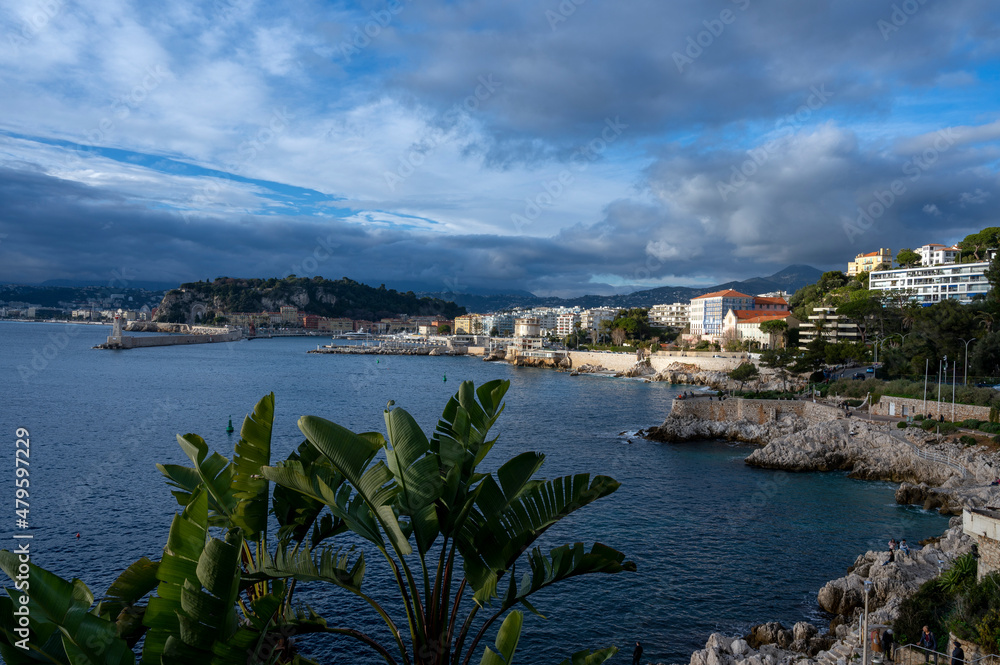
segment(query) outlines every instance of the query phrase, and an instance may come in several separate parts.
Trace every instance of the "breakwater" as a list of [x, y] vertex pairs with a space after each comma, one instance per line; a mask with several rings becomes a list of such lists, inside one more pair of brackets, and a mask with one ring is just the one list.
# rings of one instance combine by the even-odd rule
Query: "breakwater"
[[384, 345], [374, 346], [345, 345], [341, 346], [326, 346], [317, 348], [306, 352], [312, 354], [335, 354], [358, 355], [395, 355], [418, 356], [446, 356], [467, 355], [466, 348], [458, 346], [454, 347], [442, 346], [406, 346]]
[[93, 347], [99, 349], [122, 350], [128, 349], [213, 343], [230, 342], [241, 340], [243, 335], [237, 331], [231, 331], [213, 334], [196, 334], [186, 335], [174, 334], [166, 335], [134, 336], [122, 335], [118, 338], [109, 337], [107, 342]]

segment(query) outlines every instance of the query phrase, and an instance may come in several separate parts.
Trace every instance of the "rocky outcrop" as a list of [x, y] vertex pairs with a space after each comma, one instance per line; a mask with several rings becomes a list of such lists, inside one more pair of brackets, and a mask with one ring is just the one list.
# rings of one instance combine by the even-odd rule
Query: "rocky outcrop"
[[651, 367], [650, 361], [647, 359], [635, 363], [635, 364], [626, 370], [615, 375], [621, 377], [627, 377], [631, 378], [652, 376], [657, 374], [655, 370]]
[[790, 416], [760, 424], [744, 420], [728, 421], [707, 420], [691, 416], [667, 418], [662, 425], [644, 430], [639, 434], [650, 440], [662, 442], [674, 442], [701, 439], [724, 439], [764, 445], [777, 438], [783, 437], [806, 427], [806, 423], [801, 419]]
[[903, 600], [917, 591], [921, 585], [937, 576], [940, 570], [939, 562], [948, 563], [971, 550], [972, 538], [962, 533], [961, 517], [953, 517], [950, 528], [935, 542], [912, 548], [908, 555], [898, 554], [890, 563], [888, 551], [870, 551], [859, 556], [847, 575], [827, 583], [818, 593], [817, 600], [821, 608], [829, 613], [839, 615], [848, 623], [856, 619], [864, 606], [864, 585], [866, 581], [872, 582], [869, 597], [869, 622], [889, 624], [897, 618]]
[[791, 630], [776, 622], [771, 622], [753, 627], [748, 635], [742, 638], [726, 636], [720, 633], [713, 633], [709, 638], [704, 649], [694, 652], [690, 660], [690, 665], [783, 665], [794, 662], [801, 663], [813, 662], [802, 657], [811, 658], [832, 645], [834, 640], [830, 637], [821, 637], [817, 628], [806, 622], [798, 622]]
[[484, 361], [489, 362], [500, 361], [505, 360], [507, 354], [506, 349], [502, 348], [496, 348], [491, 350], [488, 354], [484, 356]]
[[728, 371], [704, 370], [697, 365], [689, 363], [674, 362], [658, 372], [654, 372], [650, 377], [650, 381], [667, 383], [705, 386], [724, 391], [745, 389], [758, 391], [795, 389], [799, 389], [805, 385], [804, 380], [798, 377], [790, 376], [783, 382], [779, 376], [771, 370], [761, 367], [761, 377], [755, 380], [742, 383], [729, 378]]

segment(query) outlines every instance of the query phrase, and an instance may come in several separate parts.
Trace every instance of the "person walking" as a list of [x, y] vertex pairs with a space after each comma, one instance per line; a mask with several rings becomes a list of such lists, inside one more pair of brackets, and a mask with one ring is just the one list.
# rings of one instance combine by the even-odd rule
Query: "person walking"
[[956, 641], [954, 644], [954, 648], [951, 655], [951, 665], [964, 665], [965, 657], [964, 651], [961, 647], [960, 643]]
[[923, 627], [919, 644], [925, 651], [925, 663], [928, 662], [931, 652], [935, 652], [935, 663], [937, 663], [937, 656], [936, 652], [937, 644], [936, 639], [933, 634], [929, 631], [929, 627], [926, 625]]
[[883, 653], [886, 661], [892, 662], [893, 648], [893, 632], [891, 628], [887, 628], [882, 634], [881, 643]]
[[636, 640], [636, 645], [633, 654], [632, 661], [632, 665], [639, 665], [641, 657], [643, 653], [643, 648], [640, 642]]

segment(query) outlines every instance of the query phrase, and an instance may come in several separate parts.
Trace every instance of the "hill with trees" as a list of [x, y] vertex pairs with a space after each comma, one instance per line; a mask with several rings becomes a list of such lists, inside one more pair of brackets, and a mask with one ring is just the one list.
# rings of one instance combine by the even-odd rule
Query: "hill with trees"
[[401, 293], [381, 285], [375, 288], [344, 277], [339, 280], [328, 280], [321, 277], [300, 278], [293, 275], [285, 278], [247, 279], [221, 277], [212, 281], [187, 283], [166, 293], [157, 312], [156, 321], [193, 323], [197, 312], [204, 319], [210, 320], [216, 317], [238, 312], [253, 313], [278, 310], [283, 306], [293, 306], [306, 313], [321, 316], [373, 320], [401, 315], [416, 316], [420, 315], [452, 318], [465, 313], [465, 309], [451, 302], [436, 298], [418, 297], [412, 292]]

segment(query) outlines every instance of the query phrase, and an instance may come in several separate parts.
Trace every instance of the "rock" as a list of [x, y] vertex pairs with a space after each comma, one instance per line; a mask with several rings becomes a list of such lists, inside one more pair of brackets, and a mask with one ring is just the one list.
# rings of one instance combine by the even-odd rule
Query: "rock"
[[810, 623], [801, 620], [794, 625], [792, 631], [794, 640], [803, 640], [807, 641], [818, 634], [818, 628]]
[[[783, 625], [777, 622], [770, 622], [761, 624], [752, 627], [749, 635], [745, 638], [751, 648], [758, 649], [765, 645], [771, 645], [779, 642], [779, 637], [782, 632], [789, 632]], [[787, 641], [790, 643], [791, 639]]]
[[732, 643], [730, 647], [730, 652], [735, 656], [742, 656], [743, 654], [747, 654], [750, 650], [750, 646], [745, 640], [741, 639], [735, 639]]
[[729, 651], [734, 640], [734, 638], [726, 636], [720, 633], [712, 633], [709, 638], [706, 644], [706, 649], [715, 649], [721, 651]]
[[822, 609], [832, 614], [848, 615], [857, 607], [863, 605], [863, 581], [857, 574], [852, 573], [845, 577], [829, 582], [819, 591], [817, 599], [819, 604]]

